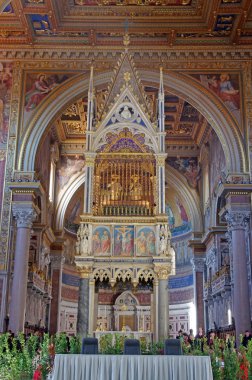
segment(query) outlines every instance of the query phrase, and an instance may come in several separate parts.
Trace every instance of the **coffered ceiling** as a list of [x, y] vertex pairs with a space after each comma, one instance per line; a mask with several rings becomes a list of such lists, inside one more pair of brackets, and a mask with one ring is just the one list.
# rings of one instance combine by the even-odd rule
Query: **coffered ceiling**
[[122, 47], [122, 38], [126, 31], [131, 35], [131, 46], [139, 46], [143, 48], [150, 46], [163, 47], [175, 46], [182, 47], [197, 45], [224, 46], [236, 44], [241, 45], [252, 44], [252, 0], [14, 0], [10, 1], [0, 0], [0, 39], [1, 45], [29, 45], [66, 46], [79, 47], [85, 46], [108, 47]]

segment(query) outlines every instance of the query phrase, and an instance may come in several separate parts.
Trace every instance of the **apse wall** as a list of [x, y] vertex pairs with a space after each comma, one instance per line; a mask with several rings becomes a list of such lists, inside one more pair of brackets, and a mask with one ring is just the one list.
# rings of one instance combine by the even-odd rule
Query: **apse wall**
[[191, 248], [188, 247], [188, 240], [190, 240], [192, 236], [192, 226], [191, 217], [186, 203], [178, 192], [174, 188], [169, 187], [166, 192], [166, 209], [168, 220], [172, 235], [172, 245], [175, 251], [176, 257], [176, 275], [170, 277], [168, 283], [169, 293], [170, 315], [169, 317], [170, 321], [169, 330], [171, 336], [175, 337], [180, 329], [188, 333], [191, 327], [195, 329], [195, 317], [194, 294], [194, 281], [191, 261], [192, 257]]

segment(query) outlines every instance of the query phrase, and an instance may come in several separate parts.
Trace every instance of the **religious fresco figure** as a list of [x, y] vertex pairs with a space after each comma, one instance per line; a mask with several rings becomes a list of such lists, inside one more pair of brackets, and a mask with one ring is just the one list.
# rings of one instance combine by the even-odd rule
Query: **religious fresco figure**
[[99, 233], [99, 231], [95, 231], [97, 232], [94, 232], [92, 240], [93, 246], [93, 252], [94, 254], [102, 252], [101, 251], [101, 241]]
[[93, 243], [93, 253], [96, 254], [109, 254], [111, 249], [111, 240], [110, 233], [107, 228], [101, 227], [99, 227], [94, 230], [92, 241]]
[[182, 203], [181, 202], [178, 197], [175, 197], [176, 203], [177, 206], [179, 211], [182, 222], [184, 224], [188, 223], [189, 220], [185, 209]]
[[137, 246], [137, 252], [140, 254], [144, 254], [146, 253], [147, 243], [146, 237], [144, 231], [141, 231], [139, 236], [138, 236], [136, 240]]
[[137, 256], [138, 255], [155, 255], [156, 248], [155, 247], [156, 240], [154, 231], [149, 227], [145, 227], [138, 230], [136, 241]]
[[153, 231], [150, 231], [147, 235], [146, 239], [147, 241], [147, 254], [151, 255], [155, 255], [155, 235]]
[[165, 209], [168, 219], [168, 222], [169, 226], [171, 229], [175, 227], [175, 217], [171, 207], [169, 204], [166, 204]]
[[46, 80], [46, 75], [42, 73], [37, 76], [37, 79], [33, 84], [30, 90], [26, 93], [25, 100], [25, 110], [28, 112], [35, 108], [44, 98], [51, 90], [47, 81]]
[[36, 108], [45, 97], [57, 86], [66, 80], [69, 77], [66, 75], [61, 75], [55, 74], [47, 75], [44, 73], [39, 73], [36, 78], [35, 81], [33, 77], [31, 79], [32, 81], [30, 89], [26, 92], [25, 99], [25, 112], [29, 112]]
[[107, 230], [104, 230], [103, 235], [101, 237], [101, 252], [104, 253], [109, 253], [110, 251], [110, 247], [111, 243], [109, 234]]
[[114, 235], [114, 254], [117, 255], [132, 256], [134, 253], [134, 227], [132, 226], [115, 226]]

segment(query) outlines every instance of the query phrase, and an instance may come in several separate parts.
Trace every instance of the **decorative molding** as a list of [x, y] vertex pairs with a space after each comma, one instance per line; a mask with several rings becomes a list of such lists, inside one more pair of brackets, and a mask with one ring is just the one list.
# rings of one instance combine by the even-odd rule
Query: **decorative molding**
[[233, 231], [237, 229], [243, 229], [245, 230], [250, 220], [251, 213], [250, 212], [228, 211], [224, 216], [226, 220], [228, 225], [228, 229], [231, 231]]
[[25, 206], [19, 207], [15, 205], [13, 205], [12, 210], [13, 217], [15, 218], [17, 224], [17, 228], [31, 228], [33, 223], [37, 216], [37, 212], [33, 209], [25, 208]]
[[[38, 45], [37, 49], [23, 47], [21, 50], [19, 45], [15, 45], [10, 49], [8, 45], [0, 51], [0, 61], [7, 61], [12, 60], [23, 61], [22, 65], [28, 68], [34, 69], [47, 68], [62, 68], [62, 64], [70, 69], [86, 69], [88, 63], [93, 59], [97, 62], [104, 62], [104, 59], [110, 59], [117, 60], [121, 54], [121, 49], [112, 46], [108, 47], [104, 46], [102, 49], [85, 46], [85, 50], [81, 49], [71, 49], [71, 47], [61, 48], [57, 49]], [[136, 62], [138, 60], [143, 61], [146, 59], [158, 60], [160, 66], [160, 60], [163, 60], [163, 67], [169, 67], [178, 68], [178, 61], [183, 61], [183, 67], [189, 69], [195, 69], [201, 67], [210, 68], [210, 64], [213, 68], [222, 69], [226, 63], [229, 68], [240, 66], [248, 60], [252, 59], [252, 52], [250, 48], [245, 46], [241, 48], [225, 46], [225, 49], [220, 50], [207, 48], [204, 46], [192, 49], [192, 46], [181, 48], [174, 48], [170, 47], [168, 51], [166, 47], [158, 46], [156, 50], [151, 47], [147, 51], [146, 46], [140, 46], [137, 50], [131, 49], [131, 54]]]
[[192, 266], [194, 271], [197, 272], [204, 272], [204, 270], [206, 259], [202, 257], [203, 258], [195, 257], [191, 259]]

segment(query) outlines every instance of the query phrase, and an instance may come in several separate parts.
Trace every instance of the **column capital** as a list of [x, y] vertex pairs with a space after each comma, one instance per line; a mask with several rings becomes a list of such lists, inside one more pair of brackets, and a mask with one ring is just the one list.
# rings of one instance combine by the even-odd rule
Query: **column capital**
[[62, 265], [65, 261], [65, 257], [61, 254], [56, 254], [58, 255], [52, 254], [50, 256], [51, 264], [54, 270], [55, 269], [60, 269]]
[[167, 153], [159, 153], [161, 154], [156, 154], [156, 161], [158, 166], [165, 166], [165, 162], [167, 155]]
[[194, 271], [197, 272], [203, 272], [204, 270], [205, 263], [206, 259], [202, 257], [195, 257], [191, 259], [192, 266]]
[[86, 266], [82, 267], [80, 267], [78, 268], [78, 272], [80, 276], [80, 278], [85, 279], [85, 278], [88, 279], [90, 278], [90, 274], [92, 273], [92, 267]]
[[249, 222], [250, 218], [250, 212], [242, 211], [227, 211], [224, 216], [226, 220], [228, 225], [228, 229], [232, 231], [238, 229], [245, 229], [247, 226]]
[[96, 153], [92, 152], [86, 152], [85, 155], [85, 165], [91, 167], [95, 166], [94, 165], [95, 160], [96, 156]]
[[168, 279], [170, 274], [171, 274], [172, 269], [170, 264], [166, 265], [155, 265], [154, 270], [157, 275], [158, 279], [161, 280], [166, 280]]
[[13, 204], [12, 209], [13, 217], [15, 218], [17, 225], [18, 228], [31, 228], [32, 226], [32, 224], [35, 220], [37, 216], [37, 211], [29, 206], [23, 205], [25, 206], [17, 205]]

